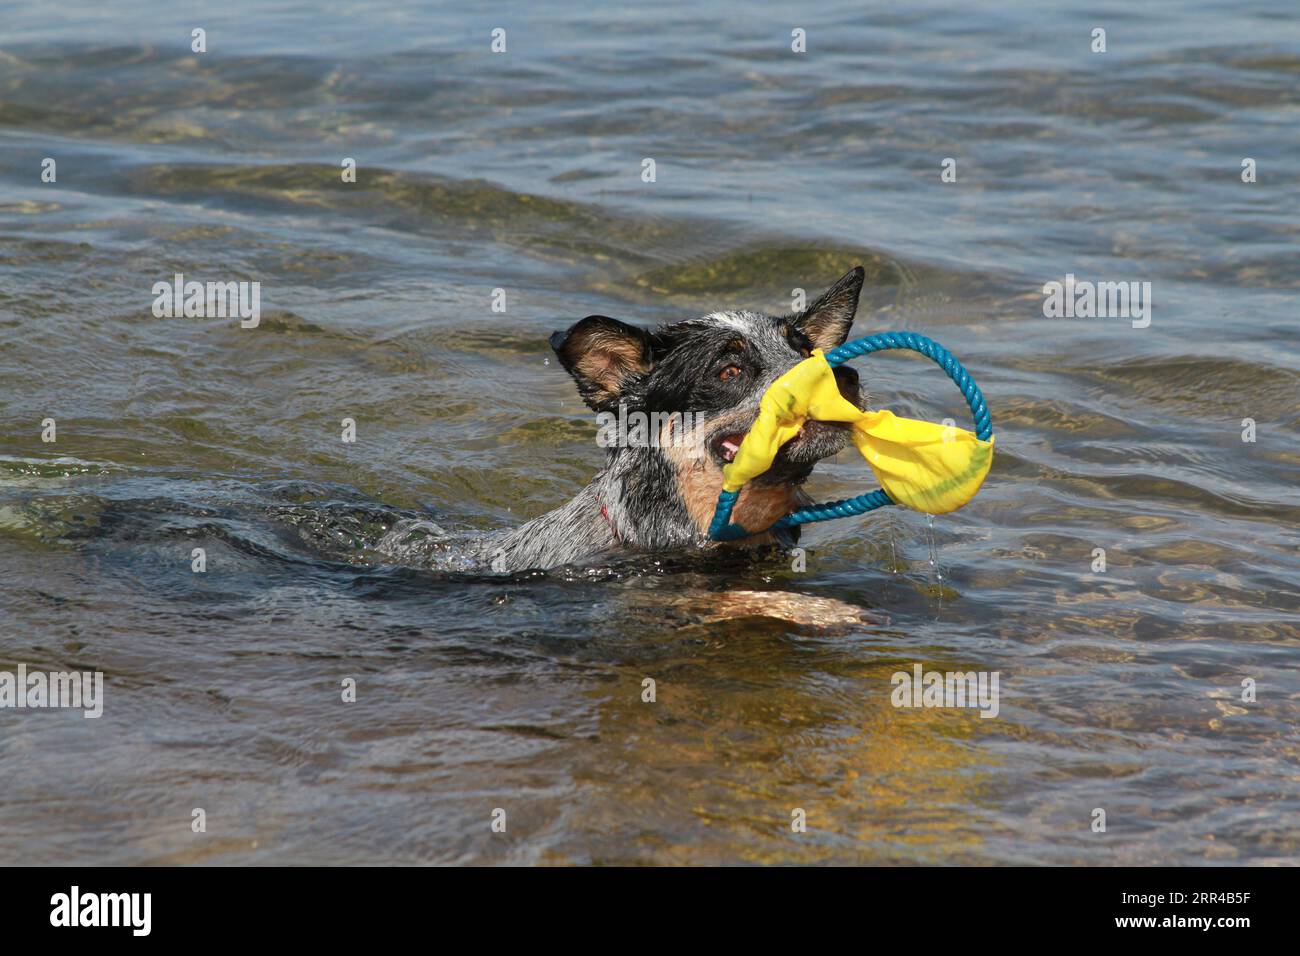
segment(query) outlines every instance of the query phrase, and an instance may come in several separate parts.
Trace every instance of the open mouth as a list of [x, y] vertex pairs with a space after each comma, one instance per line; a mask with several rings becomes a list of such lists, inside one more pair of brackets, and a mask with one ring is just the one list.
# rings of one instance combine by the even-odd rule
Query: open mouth
[[729, 463], [733, 461], [740, 448], [741, 442], [749, 432], [739, 432], [720, 436], [713, 441], [713, 448], [715, 455], [725, 462]]
[[[734, 460], [748, 431], [721, 434], [710, 442], [714, 453], [723, 463], [729, 463]], [[794, 446], [809, 434], [819, 432], [822, 423], [814, 422], [807, 422], [783, 448]]]
[[[810, 421], [805, 422], [795, 437], [783, 445], [770, 472], [770, 477], [779, 478], [792, 467], [804, 474], [817, 461], [839, 451], [847, 441], [848, 429], [840, 423]], [[748, 431], [723, 432], [709, 441], [709, 448], [716, 462], [723, 466], [733, 462]]]

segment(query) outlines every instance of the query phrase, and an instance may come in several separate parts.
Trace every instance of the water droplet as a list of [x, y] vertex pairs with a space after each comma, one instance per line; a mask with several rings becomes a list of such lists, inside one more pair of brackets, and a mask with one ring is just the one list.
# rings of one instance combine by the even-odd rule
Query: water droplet
[[935, 515], [927, 515], [926, 527], [926, 534], [928, 550], [928, 561], [933, 570], [935, 583], [940, 586], [938, 590], [941, 600], [943, 576], [938, 561], [938, 553], [937, 538], [935, 532]]

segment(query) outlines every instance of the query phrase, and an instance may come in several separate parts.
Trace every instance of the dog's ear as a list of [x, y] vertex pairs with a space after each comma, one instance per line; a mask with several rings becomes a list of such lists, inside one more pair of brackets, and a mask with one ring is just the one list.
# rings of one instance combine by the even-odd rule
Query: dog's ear
[[563, 366], [575, 379], [580, 395], [589, 406], [596, 410], [614, 406], [629, 384], [650, 371], [653, 361], [651, 334], [647, 331], [605, 316], [593, 315], [580, 320], [566, 331], [557, 331], [550, 336], [550, 344]]
[[795, 324], [815, 346], [824, 350], [830, 350], [844, 343], [854, 320], [865, 275], [864, 267], [858, 266], [841, 278], [815, 302], [795, 318]]

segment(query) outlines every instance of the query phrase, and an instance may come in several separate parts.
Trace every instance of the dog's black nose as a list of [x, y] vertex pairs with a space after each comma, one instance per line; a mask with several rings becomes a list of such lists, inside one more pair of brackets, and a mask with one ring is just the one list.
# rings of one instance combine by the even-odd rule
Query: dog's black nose
[[860, 379], [857, 371], [849, 365], [839, 365], [832, 370], [841, 395], [850, 402], [857, 404], [860, 396]]
[[550, 336], [548, 341], [551, 348], [557, 351], [562, 347], [568, 335], [568, 331], [555, 331]]

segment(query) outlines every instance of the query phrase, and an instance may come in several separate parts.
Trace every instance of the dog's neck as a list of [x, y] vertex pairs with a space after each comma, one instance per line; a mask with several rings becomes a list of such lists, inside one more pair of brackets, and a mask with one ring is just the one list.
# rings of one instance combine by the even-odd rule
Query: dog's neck
[[[490, 541], [484, 555], [500, 570], [551, 567], [629, 551], [669, 551], [709, 545], [707, 530], [722, 485], [718, 470], [696, 462], [691, 464], [657, 449], [619, 449], [611, 451], [605, 468], [570, 502]], [[784, 485], [766, 488], [758, 486], [744, 488], [732, 518], [748, 528], [767, 528], [799, 503], [795, 487]], [[757, 546], [773, 543], [773, 536], [762, 533], [743, 540], [742, 545]]]

